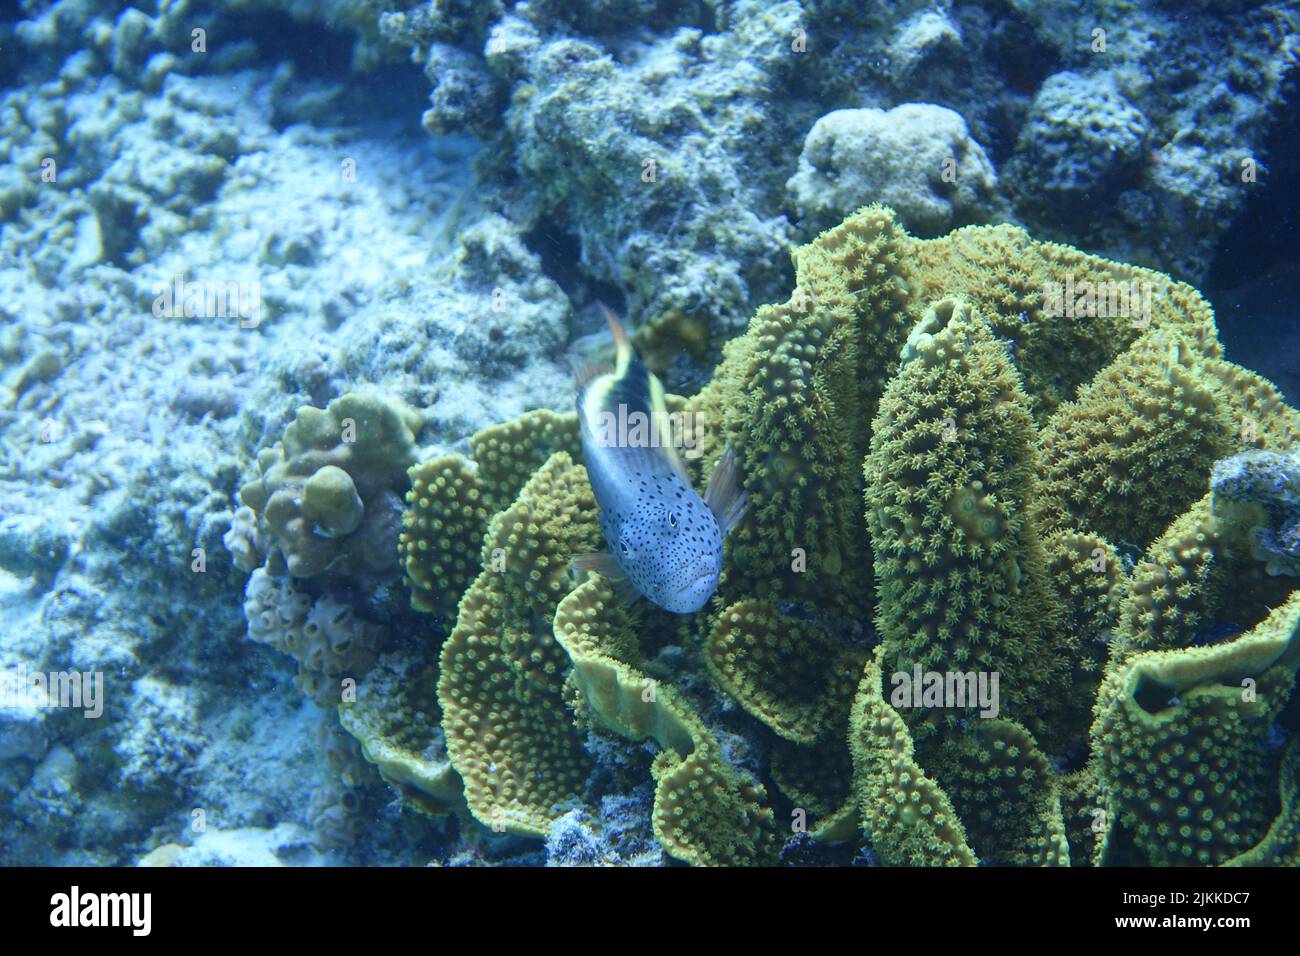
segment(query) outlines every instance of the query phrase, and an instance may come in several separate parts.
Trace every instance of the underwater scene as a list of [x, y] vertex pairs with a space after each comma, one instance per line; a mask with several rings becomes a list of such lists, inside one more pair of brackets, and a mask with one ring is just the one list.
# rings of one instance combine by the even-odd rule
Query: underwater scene
[[1300, 856], [1300, 0], [14, 0], [0, 5], [0, 865], [51, 867], [1290, 867]]

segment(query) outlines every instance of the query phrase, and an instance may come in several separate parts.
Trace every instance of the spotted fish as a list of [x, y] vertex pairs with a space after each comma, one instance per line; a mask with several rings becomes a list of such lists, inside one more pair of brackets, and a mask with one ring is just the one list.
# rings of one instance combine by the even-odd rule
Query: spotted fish
[[674, 441], [685, 441], [667, 412], [662, 385], [638, 358], [618, 318], [601, 306], [617, 346], [614, 368], [588, 366], [577, 369], [578, 386], [577, 409], [586, 468], [601, 512], [601, 525], [609, 552], [576, 556], [571, 565], [577, 571], [594, 571], [617, 582], [630, 600], [642, 596], [673, 613], [691, 613], [703, 606], [716, 589], [721, 568], [723, 537], [744, 517], [747, 505], [730, 448], [726, 450], [714, 470], [702, 499], [692, 487]]

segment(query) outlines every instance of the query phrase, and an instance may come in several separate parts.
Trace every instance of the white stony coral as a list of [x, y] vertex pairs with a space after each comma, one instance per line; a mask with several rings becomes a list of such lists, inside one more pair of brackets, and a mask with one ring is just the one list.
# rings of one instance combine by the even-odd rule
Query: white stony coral
[[1253, 558], [1265, 563], [1269, 575], [1300, 576], [1300, 451], [1294, 450], [1288, 453], [1252, 450], [1216, 462], [1212, 472], [1213, 511], [1223, 533], [1248, 542]]

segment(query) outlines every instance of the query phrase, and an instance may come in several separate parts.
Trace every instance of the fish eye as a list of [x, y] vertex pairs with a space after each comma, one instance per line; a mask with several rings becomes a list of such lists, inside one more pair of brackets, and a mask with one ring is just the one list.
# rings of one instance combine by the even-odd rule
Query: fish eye
[[668, 514], [668, 523], [670, 528], [676, 529], [678, 522], [676, 511], [670, 511]]
[[627, 555], [629, 552], [629, 548], [625, 540], [620, 540], [619, 545], [622, 554]]

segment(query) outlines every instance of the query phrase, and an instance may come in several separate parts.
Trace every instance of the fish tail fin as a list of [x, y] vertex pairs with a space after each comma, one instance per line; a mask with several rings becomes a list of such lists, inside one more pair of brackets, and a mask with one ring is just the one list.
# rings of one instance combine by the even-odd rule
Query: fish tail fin
[[597, 304], [608, 325], [615, 343], [618, 357], [621, 363], [625, 356], [631, 356], [633, 352], [631, 340], [621, 322], [608, 307], [599, 302]]
[[728, 444], [713, 471], [705, 491], [704, 500], [717, 521], [724, 536], [744, 518], [749, 508], [749, 501], [740, 483], [737, 462], [733, 451]]

